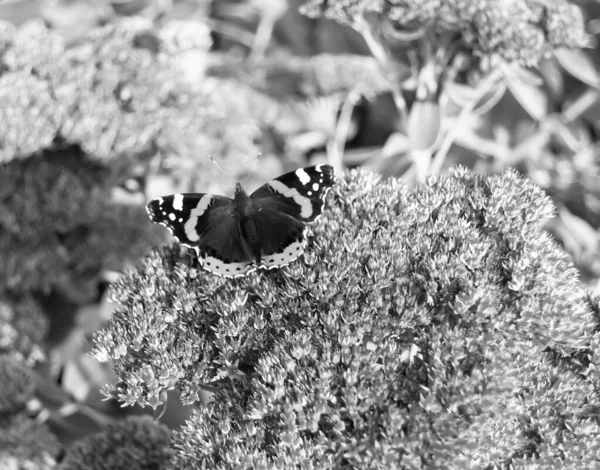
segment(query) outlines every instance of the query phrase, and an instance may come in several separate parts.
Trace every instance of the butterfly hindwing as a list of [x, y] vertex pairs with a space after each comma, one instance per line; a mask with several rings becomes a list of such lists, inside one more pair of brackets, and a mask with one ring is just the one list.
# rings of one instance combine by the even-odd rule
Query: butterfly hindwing
[[288, 264], [297, 258], [303, 253], [305, 244], [304, 235], [305, 223], [298, 220], [287, 214], [267, 209], [264, 209], [257, 212], [254, 219], [257, 227], [260, 244], [261, 258], [260, 263], [261, 267], [271, 268], [280, 267]]

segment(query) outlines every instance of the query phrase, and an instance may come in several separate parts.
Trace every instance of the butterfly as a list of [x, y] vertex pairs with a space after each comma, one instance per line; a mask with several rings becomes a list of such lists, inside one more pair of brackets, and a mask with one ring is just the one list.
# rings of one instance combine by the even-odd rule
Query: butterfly
[[322, 213], [325, 195], [335, 182], [334, 169], [329, 165], [324, 164], [301, 168], [278, 177], [261, 186], [249, 196], [238, 181], [233, 199], [224, 196], [202, 193], [187, 193], [170, 195], [151, 200], [146, 207], [151, 221], [165, 226], [180, 243], [195, 250], [204, 269], [212, 273], [227, 277], [241, 277], [259, 268], [270, 269], [282, 267], [297, 259], [305, 250], [305, 229], [308, 224], [315, 221]]

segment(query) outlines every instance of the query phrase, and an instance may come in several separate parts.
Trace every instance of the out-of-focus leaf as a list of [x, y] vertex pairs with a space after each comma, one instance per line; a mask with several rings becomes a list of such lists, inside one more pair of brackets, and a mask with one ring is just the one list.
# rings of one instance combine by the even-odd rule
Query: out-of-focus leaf
[[412, 106], [408, 120], [407, 130], [410, 147], [415, 150], [421, 150], [430, 148], [434, 145], [439, 135], [440, 130], [441, 116], [440, 107], [437, 102], [425, 101], [417, 101]]
[[449, 99], [449, 100], [445, 105], [445, 111], [449, 114], [457, 114], [463, 108], [471, 105], [472, 102], [476, 100], [480, 103], [487, 103], [497, 95], [499, 91], [503, 91], [496, 88], [487, 91], [482, 95], [481, 90], [467, 85], [456, 83], [448, 83], [443, 86]]
[[50, 427], [64, 445], [68, 445], [74, 441], [83, 437], [89, 434], [97, 432], [108, 424], [112, 422], [111, 418], [88, 407], [73, 403], [66, 405], [55, 413], [51, 414], [48, 418], [47, 422]]
[[513, 96], [525, 110], [530, 115], [536, 120], [540, 120], [546, 116], [548, 111], [548, 99], [545, 93], [538, 87], [519, 79], [517, 75], [510, 74], [506, 74], [506, 83]]
[[550, 221], [550, 228], [561, 238], [566, 250], [572, 254], [575, 258], [580, 258], [583, 254], [596, 252], [599, 244], [599, 237], [595, 229], [589, 225], [587, 221], [571, 213], [565, 206], [559, 208], [558, 212], [558, 216]]
[[53, 380], [34, 371], [34, 376], [36, 383], [36, 397], [41, 403], [43, 408], [50, 411], [54, 411], [60, 408], [66, 404], [72, 402], [72, 397], [65, 391], [58, 386]]
[[374, 155], [372, 159], [363, 167], [386, 176], [399, 176], [404, 174], [413, 164], [409, 154], [410, 146], [407, 136], [397, 131], [388, 137], [384, 146], [379, 154]]
[[113, 379], [106, 368], [101, 365], [96, 359], [86, 355], [82, 355], [77, 360], [73, 360], [64, 364], [62, 378], [62, 386], [65, 391], [69, 393], [79, 401], [83, 402], [87, 400], [88, 396], [93, 390], [101, 388], [105, 383], [109, 382]]
[[[449, 100], [445, 105], [445, 110], [446, 114], [456, 114], [466, 107], [472, 107], [476, 103], [477, 114], [483, 114], [492, 107], [501, 99], [506, 90], [506, 85], [501, 81], [497, 81], [491, 86], [486, 86], [485, 79], [476, 86], [465, 85], [461, 83], [449, 82], [444, 85], [444, 89]], [[529, 83], [542, 83], [535, 75], [525, 70], [523, 77], [519, 77], [518, 70], [523, 70], [506, 67], [503, 69], [504, 73], [517, 77]], [[481, 112], [478, 108], [485, 108], [485, 112]]]
[[566, 71], [583, 82], [597, 89], [600, 83], [599, 78], [599, 74], [593, 62], [583, 50], [579, 49], [569, 49], [563, 48], [555, 51], [554, 54], [557, 60]]
[[467, 103], [477, 98], [478, 94], [476, 89], [468, 85], [463, 84], [459, 83], [449, 82], [444, 85], [444, 89], [452, 102], [460, 107], [464, 107], [466, 103]]
[[515, 67], [510, 68], [512, 76], [520, 81], [531, 86], [540, 87], [543, 83], [542, 78], [537, 74], [523, 67]]
[[564, 109], [562, 114], [563, 118], [566, 122], [571, 122], [580, 117], [583, 116], [588, 120], [596, 122], [597, 127], [600, 120], [600, 93], [598, 90], [590, 88], [586, 88], [575, 100], [567, 104]]
[[411, 148], [410, 143], [406, 135], [399, 132], [391, 134], [386, 141], [382, 150], [382, 158], [390, 158], [397, 157], [407, 152]]
[[542, 76], [545, 89], [549, 94], [551, 98], [554, 102], [560, 102], [564, 101], [565, 89], [565, 77], [562, 69], [556, 61], [547, 60], [540, 63], [539, 67], [541, 76]]
[[354, 166], [362, 166], [364, 163], [373, 159], [380, 155], [382, 151], [382, 146], [369, 146], [365, 147], [353, 148], [344, 150], [343, 161], [345, 166], [353, 167]]

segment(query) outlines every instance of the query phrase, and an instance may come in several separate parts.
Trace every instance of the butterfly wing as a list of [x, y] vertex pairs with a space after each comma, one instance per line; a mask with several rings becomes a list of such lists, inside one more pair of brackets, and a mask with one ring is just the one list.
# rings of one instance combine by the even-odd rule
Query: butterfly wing
[[286, 265], [297, 258], [303, 253], [305, 244], [304, 230], [307, 223], [315, 221], [322, 212], [326, 192], [333, 186], [335, 179], [333, 168], [328, 165], [318, 165], [300, 169], [283, 175], [258, 188], [251, 196], [252, 204], [256, 211], [254, 217], [260, 242], [261, 256], [261, 267], [274, 268]]
[[283, 213], [272, 210], [264, 209], [257, 213], [255, 218], [260, 244], [260, 265], [270, 269], [284, 266], [295, 260], [303, 253], [305, 244], [304, 233], [305, 223], [300, 221], [295, 218]]
[[259, 210], [270, 210], [286, 214], [304, 223], [314, 221], [322, 212], [325, 195], [335, 182], [334, 168], [329, 165], [315, 165], [287, 173], [273, 180], [258, 188], [250, 197], [255, 207], [259, 207]]
[[199, 259], [205, 269], [213, 273], [229, 277], [234, 277], [244, 275], [256, 268], [250, 248], [242, 235], [239, 219], [233, 216], [234, 208], [232, 199], [222, 196], [199, 193], [185, 193], [161, 197], [150, 201], [147, 206], [148, 213], [152, 221], [166, 227], [179, 242], [196, 250]]

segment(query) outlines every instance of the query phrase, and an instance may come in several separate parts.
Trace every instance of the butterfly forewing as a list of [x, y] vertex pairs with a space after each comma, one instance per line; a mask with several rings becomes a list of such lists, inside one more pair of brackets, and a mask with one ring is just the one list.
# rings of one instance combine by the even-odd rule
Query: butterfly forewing
[[230, 198], [210, 194], [196, 193], [183, 193], [166, 196], [151, 200], [147, 206], [147, 211], [152, 221], [162, 225], [169, 229], [173, 235], [179, 242], [188, 246], [196, 246], [200, 239], [201, 233], [208, 227], [219, 224], [223, 221], [230, 218], [233, 206]]
[[284, 213], [304, 222], [312, 222], [321, 214], [324, 203], [325, 193], [334, 185], [334, 171], [330, 165], [317, 165], [300, 169], [283, 175], [267, 183], [259, 188], [250, 196], [254, 205], [260, 210], [267, 210]]

